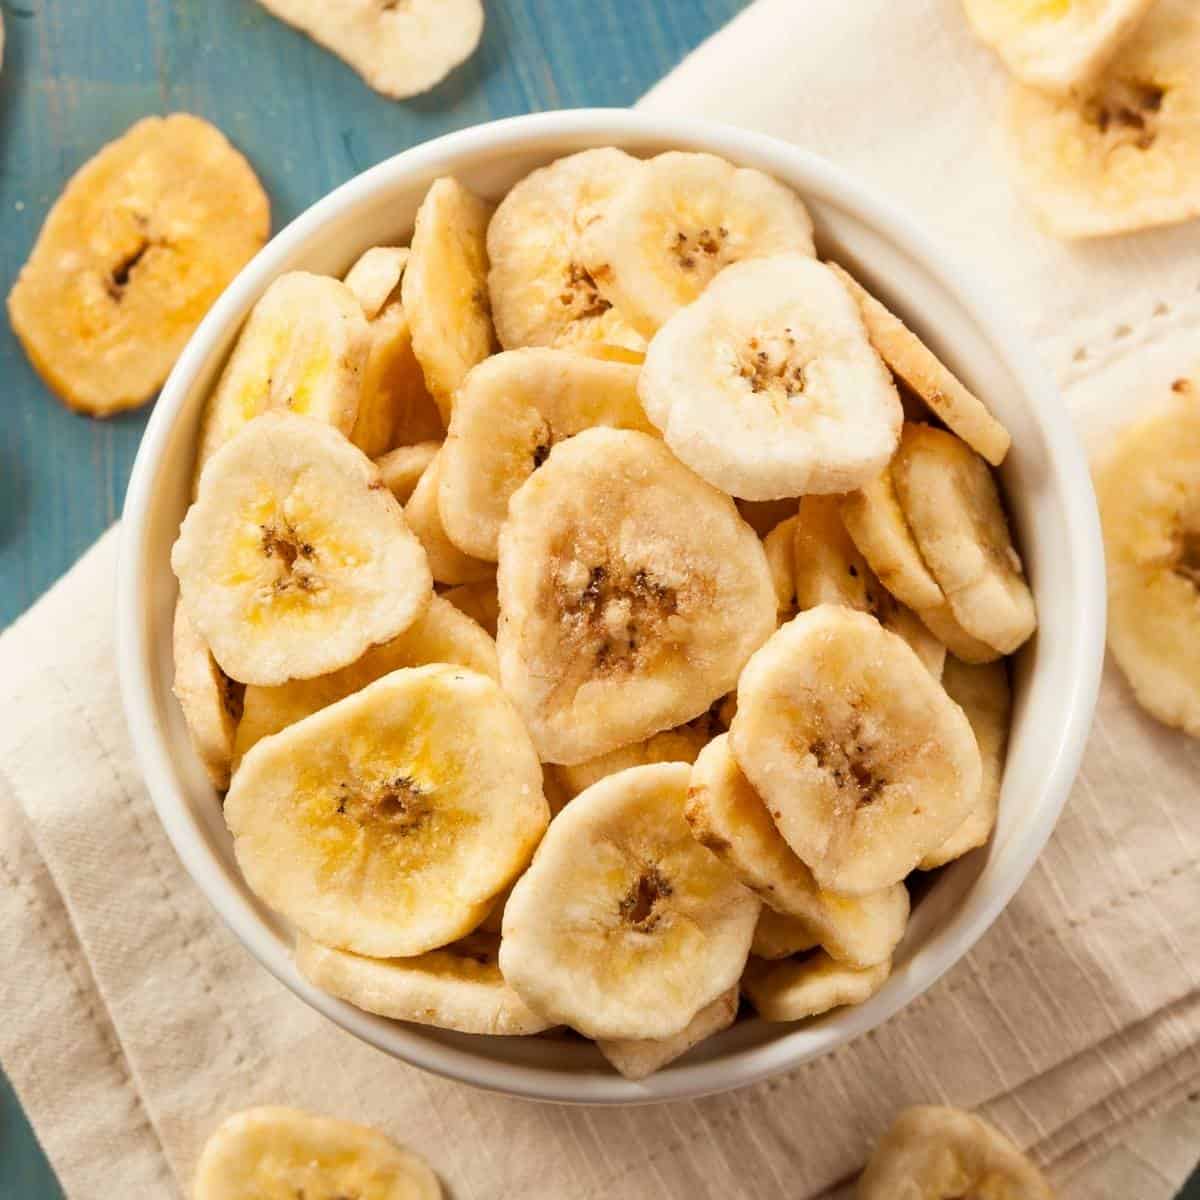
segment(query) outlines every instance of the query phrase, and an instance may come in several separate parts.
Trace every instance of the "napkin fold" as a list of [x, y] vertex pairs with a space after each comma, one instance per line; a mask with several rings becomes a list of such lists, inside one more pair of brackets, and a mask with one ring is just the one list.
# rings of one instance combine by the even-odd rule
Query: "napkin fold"
[[[1200, 746], [1143, 716], [1115, 671], [1108, 669], [1083, 771], [1053, 839], [1021, 892], [977, 948], [936, 986], [880, 1029], [792, 1073], [730, 1095], [624, 1111], [539, 1105], [482, 1093], [406, 1067], [354, 1040], [293, 998], [236, 943], [191, 883], [163, 835], [134, 764], [117, 693], [112, 604], [117, 535], [111, 530], [0, 642], [0, 1012], [0, 1057], [70, 1198], [185, 1194], [202, 1141], [228, 1111], [258, 1102], [295, 1104], [377, 1124], [430, 1159], [458, 1200], [502, 1197], [819, 1197], [840, 1194], [899, 1105], [941, 1101], [979, 1109], [1045, 1162], [1065, 1194], [1167, 1200], [1184, 1180], [1200, 1123], [1188, 1098], [1200, 1089], [1200, 918], [1195, 784], [1200, 775]], [[1013, 196], [995, 137], [1004, 78], [987, 53], [969, 39], [955, 0], [759, 0], [659, 85], [643, 102], [653, 110], [698, 113], [766, 130], [827, 154], [910, 210], [1024, 318], [1085, 435], [1099, 438], [1200, 360], [1200, 225], [1072, 249], [1040, 237]]]

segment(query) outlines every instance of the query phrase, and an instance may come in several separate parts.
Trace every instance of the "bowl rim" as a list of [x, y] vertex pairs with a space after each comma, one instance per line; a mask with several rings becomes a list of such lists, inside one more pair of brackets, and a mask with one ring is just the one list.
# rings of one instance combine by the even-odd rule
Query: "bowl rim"
[[[250, 953], [292, 992], [347, 1031], [390, 1055], [454, 1080], [528, 1099], [587, 1104], [632, 1104], [693, 1097], [743, 1087], [799, 1065], [879, 1026], [929, 988], [968, 952], [1002, 911], [1033, 867], [1056, 823], [1081, 761], [1099, 690], [1105, 631], [1103, 544], [1086, 458], [1062, 402], [1025, 335], [913, 220], [827, 160], [781, 139], [712, 121], [616, 108], [590, 108], [510, 117], [462, 129], [400, 152], [338, 186], [279, 231], [239, 273], [194, 331], [163, 387], [139, 446], [123, 506], [116, 593], [117, 659], [122, 702], [138, 765], [168, 839], [201, 892]], [[742, 156], [789, 161], [789, 170], [809, 177], [920, 264], [991, 341], [1031, 402], [1049, 453], [1068, 536], [1062, 550], [1083, 594], [1098, 600], [1077, 614], [1070, 652], [1075, 669], [1060, 691], [1064, 720], [1047, 757], [1039, 806], [1022, 833], [1020, 849], [999, 882], [968, 915], [960, 911], [935, 937], [941, 952], [866, 1005], [840, 1011], [837, 1042], [817, 1046], [798, 1029], [758, 1047], [735, 1050], [720, 1063], [681, 1063], [636, 1084], [615, 1074], [570, 1076], [540, 1067], [506, 1062], [432, 1039], [421, 1027], [376, 1018], [316, 988], [300, 976], [280, 939], [230, 882], [173, 782], [168, 739], [155, 714], [150, 624], [142, 619], [142, 593], [152, 568], [146, 537], [158, 466], [189, 389], [228, 326], [310, 236], [346, 209], [450, 158], [459, 160], [500, 148], [519, 150], [551, 138], [585, 145], [624, 144], [645, 140], [701, 146], [736, 161]]]

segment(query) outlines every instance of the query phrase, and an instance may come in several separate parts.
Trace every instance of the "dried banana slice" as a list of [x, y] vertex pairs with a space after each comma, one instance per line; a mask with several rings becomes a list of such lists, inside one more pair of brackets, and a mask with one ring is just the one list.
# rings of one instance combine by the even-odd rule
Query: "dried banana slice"
[[1015, 0], [964, 0], [966, 15], [980, 39], [995, 50], [1014, 77], [1042, 91], [1065, 92], [1087, 81], [1117, 50], [1146, 14], [1155, 0]]
[[376, 246], [368, 249], [355, 261], [343, 280], [359, 301], [368, 320], [375, 320], [395, 294], [400, 284], [410, 253], [409, 248], [401, 247]]
[[410, 255], [401, 283], [403, 305], [411, 333], [412, 349], [422, 369], [426, 385], [438, 406], [445, 426], [450, 422], [453, 395], [471, 368], [495, 350], [487, 287], [486, 232], [492, 209], [451, 177], [443, 177], [434, 182], [417, 212]]
[[878, 1145], [858, 1183], [857, 1200], [895, 1200], [899, 1197], [987, 1196], [988, 1200], [1053, 1200], [1054, 1193], [1040, 1171], [1007, 1137], [975, 1115], [949, 1107], [919, 1106], [902, 1109]]
[[775, 627], [775, 603], [763, 547], [729, 500], [683, 467], [658, 439], [637, 432], [595, 428], [564, 441], [514, 495], [501, 535], [498, 581], [502, 618], [497, 639], [503, 684], [521, 712], [544, 762], [576, 764], [694, 719], [733, 687], [744, 663]]
[[767, 559], [776, 598], [777, 621], [781, 624], [790, 619], [798, 610], [795, 580], [795, 541], [798, 515], [792, 515], [773, 528], [764, 539], [764, 552]]
[[765, 802], [778, 830], [824, 889], [859, 897], [899, 882], [963, 822], [978, 797], [981, 778], [980, 753], [967, 718], [901, 638], [884, 630], [873, 617], [842, 606], [822, 605], [801, 614], [779, 629], [745, 666], [738, 687], [738, 707], [729, 740], [739, 767]]
[[683, 812], [690, 768], [681, 762], [637, 767], [606, 778], [568, 804], [552, 823], [531, 866], [515, 885], [504, 914], [499, 964], [508, 983], [537, 1011], [592, 1038], [655, 1039], [676, 1036], [703, 1009], [736, 984], [746, 960], [760, 904], [713, 855], [691, 837]]
[[891, 468], [897, 494], [922, 556], [943, 591], [955, 622], [971, 637], [1007, 654], [1017, 650], [1036, 629], [1035, 605], [1019, 557], [1013, 545], [997, 484], [985, 461], [953, 434], [928, 426], [911, 424], [905, 426], [900, 446]]
[[532, 1035], [550, 1028], [550, 1024], [527, 1006], [503, 978], [498, 963], [499, 937], [477, 932], [448, 945], [414, 957], [384, 959], [370, 958], [324, 946], [301, 935], [296, 942], [295, 956], [298, 969], [311, 983], [363, 1010], [386, 1017], [465, 1033], [498, 1036]]
[[194, 1194], [196, 1200], [327, 1200], [369, 1196], [373, 1200], [441, 1200], [443, 1193], [435, 1174], [421, 1158], [400, 1148], [373, 1128], [288, 1108], [262, 1107], [242, 1111], [226, 1118], [206, 1142], [197, 1167]]
[[67, 406], [95, 416], [107, 416], [147, 401], [163, 383], [181, 349], [212, 303], [265, 241], [269, 232], [269, 202], [250, 165], [214, 126], [191, 115], [175, 114], [141, 120], [76, 171], [50, 212], [7, 300], [12, 328], [40, 376]]
[[757, 893], [767, 905], [791, 918], [835, 958], [863, 968], [888, 959], [904, 934], [910, 910], [909, 896], [902, 882], [861, 897], [844, 897], [820, 890], [809, 869], [792, 851], [772, 821], [765, 804], [738, 767], [730, 750], [728, 735], [718, 736], [701, 751], [692, 770], [685, 815], [695, 837], [721, 859], [745, 886]]
[[214, 661], [207, 645], [193, 627], [182, 604], [177, 602], [173, 625], [174, 693], [180, 704], [193, 748], [216, 788], [223, 791], [229, 784], [236, 729], [243, 707], [243, 689], [223, 673]]
[[877, 475], [894, 452], [904, 413], [892, 380], [868, 338], [854, 301], [827, 266], [794, 252], [737, 264], [724, 270], [701, 297], [672, 316], [652, 341], [639, 380], [639, 393], [646, 412], [680, 459], [712, 484], [742, 499], [768, 500], [852, 490]]
[[1108, 459], [1097, 468], [1096, 479], [1107, 557], [1109, 610], [1108, 645], [1140, 704], [1160, 721], [1200, 737], [1200, 381], [1177, 380], [1171, 404], [1120, 435]]
[[170, 557], [188, 616], [226, 675], [245, 683], [272, 685], [322, 675], [355, 661], [372, 645], [394, 637], [413, 625], [430, 601], [432, 582], [423, 550], [404, 522], [403, 512], [368, 459], [325, 423], [288, 413], [270, 413], [256, 419], [214, 455], [201, 476], [198, 496], [185, 518]]
[[797, 502], [793, 497], [780, 500], [766, 501], [757, 501], [737, 500], [737, 507], [741, 516], [761, 538], [764, 538], [783, 521], [796, 514]]
[[430, 440], [399, 447], [377, 458], [375, 463], [384, 484], [402, 505], [407, 504], [420, 479], [439, 451], [442, 442]]
[[982, 777], [979, 795], [968, 816], [943, 844], [922, 859], [920, 869], [929, 870], [945, 864], [986, 843], [996, 822], [1011, 712], [1011, 698], [1006, 667], [1003, 662], [971, 666], [952, 658], [947, 661], [942, 683], [947, 693], [964, 711], [975, 735], [982, 759]]
[[881, 989], [890, 974], [892, 964], [888, 961], [860, 969], [838, 962], [819, 949], [805, 956], [772, 962], [750, 958], [740, 988], [764, 1020], [772, 1022], [794, 1022], [819, 1015], [838, 1007], [863, 1003]]
[[830, 267], [855, 299], [872, 344], [895, 375], [912, 389], [941, 421], [993, 465], [999, 465], [1007, 454], [1011, 441], [1010, 435], [985, 406], [932, 352], [907, 326], [838, 265], [831, 262]]
[[260, 740], [358, 691], [395, 670], [433, 663], [460, 665], [498, 680], [498, 666], [494, 642], [486, 632], [445, 598], [434, 595], [420, 617], [404, 632], [384, 644], [371, 647], [355, 662], [329, 674], [309, 679], [296, 679], [275, 687], [247, 686], [234, 744], [237, 762]]
[[496, 354], [470, 371], [456, 395], [453, 415], [440, 461], [438, 502], [446, 534], [462, 552], [487, 561], [497, 560], [499, 531], [507, 516], [509, 498], [545, 460], [555, 444], [587, 428], [600, 426], [656, 432], [645, 415], [637, 394], [638, 367], [549, 348], [529, 348]]
[[642, 167], [640, 160], [612, 147], [587, 150], [558, 160], [517, 183], [499, 204], [487, 230], [487, 247], [490, 264], [488, 284], [496, 330], [502, 347], [552, 346], [644, 349], [645, 339], [628, 325], [603, 295], [582, 261], [579, 236], [604, 213], [614, 197]]
[[1062, 99], [1015, 85], [1011, 96], [1008, 129], [1019, 182], [1038, 222], [1049, 234], [1066, 239], [1104, 236], [1184, 221], [1200, 215], [1200, 12], [1193, 0], [1157, 0], [1104, 73]]
[[354, 429], [370, 339], [368, 324], [353, 293], [343, 283], [331, 278], [303, 272], [289, 272], [275, 280], [254, 307], [207, 406], [201, 435], [198, 462], [202, 468], [218, 449], [256, 417], [270, 410], [284, 410], [321, 420], [347, 435]]
[[495, 639], [499, 620], [499, 602], [495, 577], [480, 582], [460, 585], [446, 590], [443, 594], [444, 598], [481, 626]]
[[434, 580], [439, 583], [453, 585], [490, 581], [495, 578], [495, 564], [473, 558], [461, 551], [448, 537], [442, 519], [438, 501], [440, 475], [445, 448], [444, 444], [422, 475], [404, 509], [405, 518], [424, 548]]
[[582, 262], [604, 296], [636, 331], [649, 338], [680, 308], [693, 302], [724, 267], [740, 261], [793, 251], [814, 256], [812, 221], [803, 203], [792, 190], [756, 169], [740, 168], [711, 154], [671, 151], [656, 156], [631, 174], [582, 234]]
[[459, 666], [434, 665], [398, 670], [257, 744], [241, 762], [223, 808], [241, 870], [256, 894], [313, 940], [375, 958], [417, 956], [466, 935], [486, 916], [494, 897], [523, 870], [550, 820], [541, 788], [541, 769], [518, 716], [492, 679]]
[[394, 99], [403, 99], [431, 90], [476, 50], [484, 25], [484, 11], [481, 0], [359, 0], [258, 0], [266, 10], [343, 59], [374, 90]]
[[697, 1013], [683, 1030], [672, 1036], [660, 1039], [599, 1039], [596, 1043], [598, 1049], [623, 1077], [634, 1081], [644, 1079], [684, 1055], [701, 1042], [731, 1026], [737, 1015], [739, 1000], [739, 989], [735, 986]]
[[790, 957], [816, 948], [819, 944], [808, 923], [798, 918], [778, 912], [764, 904], [757, 923], [751, 947], [751, 956], [772, 961]]

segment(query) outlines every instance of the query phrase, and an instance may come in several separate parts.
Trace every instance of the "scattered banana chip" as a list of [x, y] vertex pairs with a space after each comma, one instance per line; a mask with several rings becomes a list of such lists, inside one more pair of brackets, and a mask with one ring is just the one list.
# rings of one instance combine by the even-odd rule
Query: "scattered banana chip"
[[659, 1039], [599, 1039], [595, 1044], [607, 1060], [627, 1079], [641, 1080], [684, 1055], [701, 1042], [731, 1026], [737, 1015], [739, 1000], [739, 989], [735, 986], [697, 1013], [684, 1029], [671, 1037]]
[[743, 664], [775, 627], [775, 599], [761, 542], [739, 517], [732, 502], [684, 468], [659, 440], [638, 432], [594, 428], [557, 445], [546, 462], [514, 493], [501, 534], [498, 582], [502, 616], [497, 639], [503, 684], [524, 718], [543, 761], [573, 765], [693, 719], [733, 688]]
[[1015, 0], [964, 0], [965, 13], [979, 38], [994, 49], [1015, 77], [1041, 91], [1064, 92], [1086, 82], [1116, 51], [1145, 15], [1155, 0]]
[[901, 638], [884, 630], [873, 617], [842, 606], [823, 605], [802, 613], [780, 629], [747, 663], [738, 684], [738, 706], [729, 741], [739, 766], [764, 801], [777, 828], [823, 889], [859, 897], [897, 884], [959, 826], [978, 798], [981, 779], [980, 753], [967, 718]]
[[657, 1039], [678, 1035], [697, 1014], [736, 984], [746, 960], [760, 904], [715, 857], [691, 836], [683, 812], [690, 768], [681, 762], [637, 767], [606, 778], [575, 799], [554, 819], [531, 865], [514, 887], [504, 914], [500, 961], [505, 978], [535, 1010], [592, 1038]]
[[701, 750], [691, 773], [685, 815], [695, 837], [722, 860], [744, 885], [759, 895], [769, 907], [787, 916], [811, 936], [810, 945], [820, 944], [835, 958], [863, 968], [889, 959], [906, 928], [911, 902], [902, 882], [874, 893], [854, 898], [821, 891], [808, 868], [794, 853], [775, 826], [764, 803], [738, 767], [730, 750], [728, 735], [720, 735]]
[[496, 581], [494, 577], [475, 583], [465, 584], [450, 588], [443, 593], [444, 598], [481, 626], [495, 639], [499, 620], [499, 602]]
[[857, 1186], [857, 1200], [895, 1200], [899, 1197], [987, 1196], [989, 1200], [1053, 1200], [1054, 1193], [1040, 1171], [1012, 1142], [992, 1126], [970, 1113], [948, 1107], [916, 1106], [901, 1111], [877, 1147]]
[[477, 932], [448, 945], [414, 957], [385, 959], [369, 958], [324, 946], [300, 935], [294, 953], [299, 970], [313, 984], [363, 1010], [387, 1017], [466, 1033], [505, 1036], [537, 1034], [551, 1025], [528, 1007], [505, 981], [498, 964], [499, 937]]
[[360, 0], [258, 0], [265, 9], [343, 59], [374, 90], [394, 99], [405, 99], [432, 89], [475, 51], [484, 27], [484, 10], [481, 0], [382, 0], [365, 4]]
[[777, 960], [794, 956], [816, 948], [819, 944], [808, 923], [798, 918], [778, 912], [764, 904], [757, 923], [751, 947], [751, 956], [767, 960]]
[[576, 153], [537, 170], [515, 185], [500, 203], [488, 227], [489, 289], [496, 331], [505, 350], [531, 346], [644, 350], [645, 339], [626, 323], [602, 293], [581, 259], [580, 234], [604, 213], [614, 197], [642, 166], [641, 161], [615, 148], [601, 148]]
[[489, 356], [495, 347], [487, 287], [486, 231], [491, 213], [490, 207], [451, 177], [436, 179], [417, 212], [410, 254], [401, 282], [402, 302], [411, 333], [412, 349], [422, 369], [426, 385], [438, 405], [445, 426], [450, 422], [453, 395], [471, 368]]
[[1107, 557], [1109, 610], [1108, 645], [1141, 705], [1158, 720], [1200, 738], [1200, 431], [1200, 381], [1177, 380], [1171, 404], [1120, 435], [1108, 459], [1095, 472]]
[[408, 957], [448, 944], [473, 930], [486, 917], [494, 897], [524, 869], [549, 820], [538, 761], [517, 715], [492, 679], [461, 667], [434, 665], [399, 670], [260, 742], [241, 760], [223, 809], [243, 874], [257, 895], [315, 941], [371, 957]]
[[[839, 963], [820, 949], [805, 956], [772, 962], [750, 959], [741, 983], [741, 989], [764, 1020], [772, 1022], [793, 1022], [820, 1015], [838, 1007], [863, 1003], [881, 989], [890, 974], [891, 962], [887, 961], [862, 969]], [[902, 1193], [886, 1193], [889, 1197], [898, 1198]]]
[[482, 561], [466, 554], [447, 536], [439, 505], [439, 484], [446, 442], [423, 473], [404, 509], [405, 518], [424, 548], [434, 580], [439, 583], [450, 585], [484, 582], [494, 579], [496, 569], [494, 563]]
[[740, 168], [711, 154], [670, 151], [657, 156], [630, 173], [582, 234], [583, 266], [623, 319], [648, 339], [680, 308], [694, 301], [724, 267], [740, 261], [793, 251], [815, 256], [812, 221], [803, 203], [792, 190], [756, 169]]
[[1005, 654], [1016, 651], [1037, 628], [1034, 601], [1013, 543], [996, 481], [984, 460], [953, 434], [929, 426], [907, 424], [891, 469], [897, 494], [921, 554], [944, 593], [952, 617], [967, 634]]
[[398, 447], [376, 459], [376, 466], [385, 485], [402, 505], [407, 504], [416, 488], [418, 482], [439, 451], [442, 442], [430, 440]]
[[197, 1167], [194, 1200], [297, 1200], [334, 1200], [361, 1197], [376, 1200], [441, 1200], [443, 1193], [435, 1174], [420, 1157], [401, 1149], [374, 1128], [283, 1107], [261, 1107], [243, 1111], [226, 1119], [206, 1142]]
[[843, 283], [857, 303], [872, 344], [895, 375], [911, 388], [941, 421], [993, 465], [999, 465], [1007, 454], [1011, 441], [1007, 431], [988, 410], [907, 326], [838, 265], [831, 263], [829, 267]]
[[498, 666], [494, 641], [483, 629], [445, 598], [434, 595], [420, 617], [400, 635], [383, 644], [374, 646], [355, 662], [329, 674], [309, 679], [296, 679], [275, 687], [249, 686], [245, 690], [235, 744], [235, 757], [238, 762], [257, 742], [358, 691], [395, 670], [434, 663], [460, 665], [498, 680]]
[[369, 646], [396, 637], [415, 622], [430, 602], [432, 583], [422, 547], [405, 524], [403, 512], [368, 459], [325, 423], [287, 413], [270, 413], [256, 419], [214, 455], [201, 476], [198, 496], [186, 515], [170, 557], [188, 616], [225, 673], [240, 682], [267, 685], [326, 674], [357, 660]]
[[496, 354], [470, 371], [455, 397], [454, 411], [439, 468], [439, 510], [447, 536], [462, 552], [493, 563], [498, 557], [499, 530], [507, 516], [509, 498], [545, 460], [555, 444], [587, 428], [600, 426], [656, 432], [644, 414], [637, 392], [638, 367], [549, 348], [529, 348]]
[[252, 419], [269, 410], [285, 410], [322, 420], [346, 435], [355, 427], [370, 338], [367, 322], [353, 293], [338, 280], [303, 272], [290, 272], [278, 278], [255, 305], [216, 387], [207, 403], [197, 464], [201, 467]]
[[243, 689], [223, 673], [214, 661], [207, 645], [194, 629], [182, 605], [177, 602], [173, 624], [174, 692], [183, 713], [192, 745], [216, 788], [222, 790], [228, 787], [234, 747], [235, 733], [243, 707]]
[[1104, 73], [1061, 99], [1015, 85], [1011, 96], [1008, 129], [1019, 182], [1040, 225], [1050, 234], [1064, 239], [1104, 236], [1184, 221], [1200, 215], [1200, 10], [1193, 0], [1157, 0]]
[[923, 871], [943, 865], [986, 843], [996, 823], [1011, 710], [1011, 698], [1006, 667], [1002, 662], [971, 666], [950, 658], [941, 681], [947, 693], [964, 711], [975, 735], [982, 759], [982, 777], [979, 795], [968, 816], [941, 846], [923, 858], [919, 865]]
[[216, 128], [192, 115], [143, 118], [79, 169], [52, 208], [7, 300], [12, 327], [36, 370], [66, 406], [101, 418], [146, 402], [162, 384], [188, 338], [219, 294], [266, 240], [269, 232], [269, 202], [250, 165]]
[[895, 385], [868, 338], [854, 300], [827, 266], [794, 252], [742, 263], [725, 269], [700, 298], [674, 314], [651, 341], [638, 385], [645, 412], [680, 459], [713, 485], [744, 500], [770, 500], [855, 489], [879, 474], [895, 450], [903, 415]]

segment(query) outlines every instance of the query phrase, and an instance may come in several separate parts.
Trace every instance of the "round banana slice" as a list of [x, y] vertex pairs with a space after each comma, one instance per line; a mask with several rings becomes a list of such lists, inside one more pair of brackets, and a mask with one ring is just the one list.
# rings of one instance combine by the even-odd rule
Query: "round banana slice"
[[683, 467], [658, 439], [637, 432], [595, 428], [564, 441], [514, 495], [500, 539], [499, 588], [501, 620], [497, 638], [503, 685], [521, 712], [544, 762], [576, 764], [694, 719], [733, 687], [744, 663], [775, 627], [775, 603], [763, 547], [729, 500]]
[[477, 932], [448, 945], [414, 957], [385, 959], [371, 958], [324, 946], [301, 935], [294, 950], [297, 968], [312, 984], [368, 1012], [390, 1018], [471, 1034], [509, 1036], [537, 1034], [550, 1027], [550, 1023], [531, 1010], [506, 983], [498, 965], [499, 937]]
[[355, 662], [329, 674], [310, 679], [298, 679], [273, 687], [250, 686], [245, 689], [235, 743], [235, 758], [238, 762], [258, 741], [358, 691], [395, 670], [433, 663], [460, 665], [498, 680], [498, 665], [493, 638], [446, 599], [434, 595], [422, 615], [408, 629], [388, 642], [372, 647]]
[[622, 1076], [635, 1081], [643, 1079], [684, 1055], [701, 1042], [731, 1026], [736, 1018], [739, 1004], [739, 989], [735, 986], [697, 1013], [684, 1029], [670, 1037], [659, 1039], [598, 1039], [596, 1044], [601, 1053]]
[[[861, 970], [838, 962], [819, 949], [807, 955], [773, 962], [750, 958], [740, 988], [764, 1020], [771, 1022], [793, 1022], [817, 1016], [838, 1007], [863, 1003], [881, 989], [890, 974], [892, 964], [888, 960]], [[886, 1193], [893, 1198], [902, 1193]]]
[[1017, 85], [1012, 89], [1007, 127], [1019, 183], [1040, 225], [1050, 234], [1067, 239], [1104, 236], [1184, 221], [1200, 214], [1200, 10], [1191, 0], [1157, 0], [1100, 77], [1059, 98]]
[[967, 718], [902, 639], [884, 630], [872, 616], [840, 606], [822, 605], [801, 614], [779, 629], [746, 665], [738, 686], [738, 706], [729, 741], [739, 766], [764, 801], [778, 829], [823, 889], [860, 897], [898, 883], [964, 821], [978, 797], [981, 778], [980, 753]]
[[989, 1200], [1053, 1200], [1054, 1193], [1040, 1171], [1012, 1142], [992, 1126], [972, 1114], [948, 1107], [916, 1106], [901, 1111], [879, 1143], [858, 1183], [857, 1200], [895, 1200], [902, 1196], [938, 1198], [943, 1197], [987, 1196]]
[[757, 923], [751, 947], [751, 956], [772, 961], [791, 957], [816, 948], [819, 944], [808, 923], [798, 918], [778, 912], [764, 904]]
[[421, 476], [404, 510], [406, 521], [424, 548], [434, 580], [440, 584], [455, 585], [489, 581], [495, 577], [495, 564], [469, 557], [448, 538], [442, 519], [438, 501], [440, 475], [445, 447], [444, 442], [442, 447]]
[[402, 300], [411, 333], [412, 349], [422, 369], [426, 385], [438, 405], [444, 425], [449, 425], [453, 395], [471, 368], [491, 354], [495, 348], [487, 288], [488, 261], [485, 240], [491, 208], [450, 176], [435, 180], [417, 212], [410, 255], [401, 283]]
[[104, 417], [147, 401], [162, 384], [188, 338], [221, 292], [268, 238], [270, 220], [268, 199], [248, 162], [215, 127], [192, 115], [177, 114], [140, 120], [76, 172], [50, 212], [7, 300], [11, 325], [36, 371], [69, 408]]
[[356, 660], [370, 646], [399, 635], [416, 621], [429, 603], [433, 586], [423, 550], [404, 522], [403, 512], [368, 459], [325, 423], [287, 413], [271, 413], [258, 418], [217, 452], [202, 474], [197, 499], [187, 512], [170, 557], [189, 618], [225, 673], [240, 682], [269, 685], [326, 674]]
[[604, 213], [614, 197], [642, 167], [640, 160], [612, 147], [587, 150], [555, 161], [518, 182], [500, 203], [488, 227], [489, 291], [498, 340], [506, 350], [527, 346], [626, 347], [639, 352], [646, 340], [626, 323], [601, 292], [582, 261], [579, 236]]
[[420, 479], [437, 454], [441, 445], [440, 441], [429, 440], [399, 447], [377, 458], [375, 463], [384, 484], [401, 504], [406, 504], [411, 497]]
[[444, 598], [477, 623], [494, 638], [497, 634], [499, 617], [499, 604], [496, 581], [494, 577], [475, 583], [465, 584], [450, 588], [443, 593]]
[[195, 1200], [347, 1200], [352, 1196], [377, 1200], [441, 1200], [443, 1192], [434, 1173], [420, 1157], [397, 1146], [375, 1129], [284, 1107], [260, 1107], [239, 1112], [225, 1119], [206, 1143], [197, 1166], [194, 1190]]
[[243, 706], [243, 689], [223, 673], [214, 660], [207, 645], [193, 627], [182, 604], [177, 602], [173, 624], [174, 692], [182, 710], [192, 746], [217, 789], [224, 790], [229, 784], [236, 731]]
[[843, 283], [857, 304], [872, 344], [889, 368], [955, 433], [993, 465], [999, 465], [1006, 456], [1011, 442], [1010, 435], [985, 406], [933, 353], [907, 326], [838, 265], [831, 263], [829, 267]]
[[789, 517], [795, 514], [797, 507], [797, 502], [793, 497], [780, 500], [766, 501], [757, 501], [737, 500], [737, 507], [741, 516], [761, 538], [765, 538], [772, 530]]
[[959, 625], [947, 603], [934, 608], [922, 609], [918, 615], [921, 621], [935, 637], [952, 654], [963, 662], [971, 664], [984, 664], [997, 661], [1003, 657], [1000, 651], [970, 635]]
[[712, 484], [735, 496], [753, 501], [853, 490], [878, 474], [895, 450], [904, 413], [890, 376], [868, 339], [855, 303], [832, 271], [813, 259], [794, 252], [727, 267], [700, 298], [675, 314], [652, 340], [638, 383], [645, 412], [680, 459]]
[[891, 469], [898, 497], [923, 558], [945, 594], [952, 617], [967, 634], [1005, 654], [1016, 651], [1037, 628], [1034, 602], [1012, 540], [996, 481], [984, 460], [953, 434], [929, 426], [907, 424]]
[[881, 584], [902, 603], [917, 612], [944, 604], [944, 595], [923, 560], [897, 497], [889, 468], [885, 468], [877, 477], [841, 500], [841, 515], [843, 526]]
[[242, 871], [255, 894], [315, 941], [374, 957], [413, 957], [465, 936], [485, 918], [494, 897], [523, 870], [548, 823], [549, 811], [541, 790], [541, 768], [516, 714], [493, 680], [458, 666], [432, 665], [399, 670], [259, 743], [242, 759], [223, 809]]
[[1155, 0], [1012, 0], [964, 0], [966, 15], [979, 38], [996, 51], [1014, 77], [1042, 91], [1063, 93], [1085, 82], [1100, 69], [1141, 21]]
[[430, 90], [474, 52], [485, 24], [482, 0], [381, 0], [365, 4], [360, 0], [258, 0], [265, 9], [343, 59], [374, 90], [394, 99], [404, 99]]
[[863, 968], [889, 959], [904, 933], [910, 910], [909, 896], [902, 882], [861, 897], [845, 897], [820, 890], [809, 869], [794, 853], [775, 826], [764, 803], [739, 768], [730, 750], [728, 734], [719, 736], [701, 751], [691, 773], [685, 816], [695, 837], [723, 861], [745, 886], [757, 893], [769, 907], [786, 915], [834, 958]]
[[254, 418], [269, 410], [285, 410], [324, 421], [347, 436], [355, 426], [365, 364], [370, 344], [369, 326], [353, 293], [337, 279], [293, 271], [276, 279], [253, 308], [217, 385], [208, 400], [201, 436], [198, 463], [203, 468], [215, 452]]
[[345, 275], [344, 282], [359, 301], [368, 320], [375, 320], [395, 294], [400, 284], [410, 253], [409, 248], [399, 247], [377, 246], [366, 250]]
[[986, 665], [968, 665], [952, 658], [947, 661], [942, 683], [947, 693], [964, 711], [975, 735], [982, 759], [982, 777], [979, 795], [968, 816], [941, 846], [920, 861], [920, 870], [931, 870], [987, 843], [996, 822], [1011, 711], [1011, 698], [1006, 667], [1002, 661]]
[[606, 778], [567, 805], [552, 823], [531, 866], [515, 885], [504, 914], [500, 961], [505, 978], [535, 1010], [592, 1038], [665, 1038], [680, 1033], [699, 1012], [737, 983], [747, 956], [760, 904], [690, 832], [682, 814], [690, 768], [681, 762], [637, 767]]
[[554, 445], [586, 428], [601, 426], [656, 432], [645, 415], [637, 394], [638, 367], [549, 348], [530, 348], [499, 353], [471, 370], [455, 397], [454, 412], [440, 460], [438, 501], [442, 521], [448, 538], [465, 553], [491, 562], [497, 560], [499, 531], [508, 514], [508, 501], [520, 485], [545, 461]]
[[1172, 404], [1119, 436], [1109, 458], [1097, 469], [1096, 480], [1107, 558], [1109, 612], [1108, 645], [1141, 705], [1158, 720], [1200, 738], [1200, 382], [1177, 380]]
[[781, 183], [757, 170], [739, 167], [711, 154], [671, 151], [652, 158], [633, 173], [581, 235], [584, 267], [622, 317], [648, 339], [680, 308], [694, 301], [724, 267], [740, 261], [793, 251], [814, 256], [812, 220], [799, 197]]

